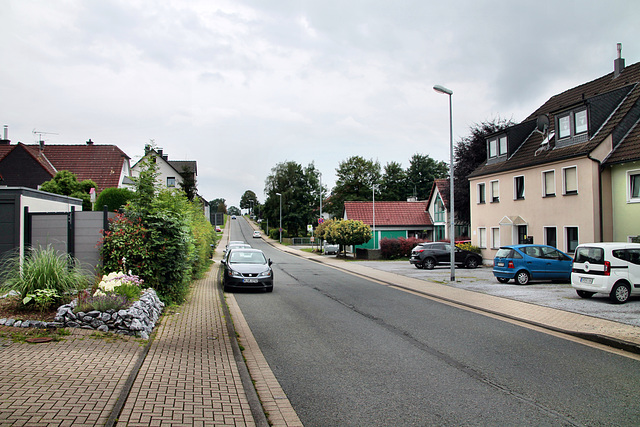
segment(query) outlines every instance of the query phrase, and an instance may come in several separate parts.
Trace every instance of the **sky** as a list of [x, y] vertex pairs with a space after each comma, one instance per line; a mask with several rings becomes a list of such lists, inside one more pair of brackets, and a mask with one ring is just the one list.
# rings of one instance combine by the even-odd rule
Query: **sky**
[[9, 139], [14, 143], [83, 144], [90, 138], [95, 144], [115, 144], [130, 157], [132, 166], [144, 154], [144, 145], [152, 142], [173, 160], [196, 160], [198, 193], [206, 199], [224, 198], [228, 206], [237, 206], [244, 191], [252, 190], [263, 203], [265, 180], [278, 163], [294, 161], [305, 167], [311, 163], [322, 173], [322, 182], [330, 192], [340, 163], [355, 155], [378, 161], [382, 167], [393, 160], [407, 168], [414, 153], [449, 162], [449, 97], [432, 90], [435, 84], [452, 90], [453, 141], [466, 137], [472, 125], [500, 117], [520, 122], [555, 94], [613, 71], [617, 43], [622, 43], [622, 56], [629, 65], [640, 61], [640, 2], [636, 0], [483, 0], [325, 0], [319, 1], [259, 0], [0, 0], [0, 101], [0, 125], [8, 125]]

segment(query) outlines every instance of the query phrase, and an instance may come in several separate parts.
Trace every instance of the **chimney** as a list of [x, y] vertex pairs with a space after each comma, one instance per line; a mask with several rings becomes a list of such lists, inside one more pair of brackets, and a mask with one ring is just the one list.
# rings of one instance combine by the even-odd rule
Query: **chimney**
[[159, 157], [163, 157], [163, 149], [159, 148], [156, 150]]
[[40, 152], [44, 151], [45, 142], [44, 140], [40, 140], [39, 142]]
[[618, 56], [616, 60], [614, 60], [614, 79], [618, 77], [621, 73], [623, 70], [625, 66], [625, 62], [624, 58], [621, 57], [622, 44], [621, 43], [617, 43], [617, 56]]
[[10, 144], [10, 140], [8, 138], [8, 125], [4, 125], [4, 130], [3, 139], [0, 140], [0, 145], [8, 145]]
[[88, 146], [93, 145], [94, 142], [91, 140], [91, 137], [90, 139], [86, 141], [86, 143]]

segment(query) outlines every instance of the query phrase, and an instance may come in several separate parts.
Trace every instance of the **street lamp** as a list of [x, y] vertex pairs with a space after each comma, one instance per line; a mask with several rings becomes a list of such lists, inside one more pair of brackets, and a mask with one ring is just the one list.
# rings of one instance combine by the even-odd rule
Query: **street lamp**
[[450, 208], [450, 261], [451, 269], [450, 280], [455, 282], [455, 230], [454, 221], [455, 223], [454, 214], [454, 184], [453, 153], [453, 138], [452, 115], [452, 99], [453, 91], [440, 85], [435, 85], [433, 88], [436, 92], [448, 95], [449, 99], [450, 127], [450, 202], [449, 200]]
[[280, 193], [276, 193], [280, 198], [280, 216], [279, 235], [279, 242], [282, 243], [282, 194]]
[[373, 212], [372, 211], [373, 216], [372, 218], [373, 220], [373, 250], [377, 249], [376, 241], [375, 220], [375, 194], [376, 184], [372, 185], [372, 192]]

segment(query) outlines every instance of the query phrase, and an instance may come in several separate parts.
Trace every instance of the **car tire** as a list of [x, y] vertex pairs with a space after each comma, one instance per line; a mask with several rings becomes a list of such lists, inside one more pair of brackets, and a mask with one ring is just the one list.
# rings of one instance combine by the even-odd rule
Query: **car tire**
[[508, 278], [496, 277], [497, 281], [504, 284], [508, 283], [510, 279]]
[[609, 296], [611, 301], [616, 304], [622, 304], [628, 301], [631, 292], [630, 287], [626, 283], [618, 282], [613, 286]]
[[527, 285], [530, 281], [530, 275], [527, 271], [523, 270], [521, 270], [516, 274], [515, 279], [517, 284], [520, 285]]
[[582, 290], [576, 290], [577, 293], [579, 297], [586, 299], [588, 299], [592, 297], [592, 296], [596, 293]]
[[478, 262], [476, 258], [472, 257], [468, 258], [465, 264], [465, 267], [469, 269], [474, 269], [478, 267]]
[[428, 270], [432, 270], [435, 266], [436, 264], [434, 259], [432, 258], [427, 258], [422, 262], [423, 268], [424, 268]]

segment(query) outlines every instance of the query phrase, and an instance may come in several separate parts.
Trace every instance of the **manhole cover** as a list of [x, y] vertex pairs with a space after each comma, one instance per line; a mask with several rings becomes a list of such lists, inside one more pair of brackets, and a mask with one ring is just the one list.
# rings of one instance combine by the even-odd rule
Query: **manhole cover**
[[52, 337], [33, 337], [35, 338], [30, 338], [26, 339], [27, 342], [32, 343], [42, 343], [54, 341]]

